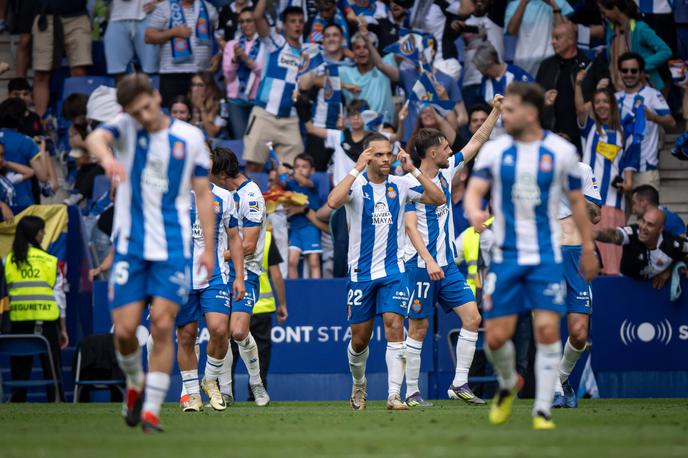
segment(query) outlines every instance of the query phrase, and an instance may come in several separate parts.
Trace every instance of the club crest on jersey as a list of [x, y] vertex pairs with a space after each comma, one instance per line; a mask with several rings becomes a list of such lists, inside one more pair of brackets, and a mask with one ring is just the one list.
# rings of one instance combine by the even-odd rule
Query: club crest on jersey
[[415, 38], [413, 34], [409, 34], [400, 44], [400, 49], [403, 55], [411, 55], [415, 52], [416, 48]]
[[372, 221], [373, 225], [392, 225], [392, 216], [384, 202], [377, 202], [375, 206], [374, 210], [372, 214]]
[[393, 199], [397, 198], [397, 194], [395, 190], [392, 186], [389, 186], [387, 189], [387, 194], [388, 198]]
[[213, 208], [215, 213], [218, 214], [221, 212], [221, 207], [220, 202], [216, 201], [214, 201], [213, 204]]
[[440, 175], [440, 182], [442, 189], [446, 190], [448, 188], [448, 184], [444, 176]]
[[419, 312], [422, 310], [422, 305], [419, 300], [420, 299], [414, 299], [413, 303], [412, 303], [411, 307], [413, 311], [418, 313]]
[[541, 157], [539, 167], [541, 171], [546, 173], [551, 171], [553, 167], [552, 160], [552, 158], [550, 154], [545, 154]]
[[173, 157], [178, 160], [182, 160], [184, 158], [185, 154], [185, 148], [183, 142], [179, 141], [176, 141], [173, 146], [172, 153]]

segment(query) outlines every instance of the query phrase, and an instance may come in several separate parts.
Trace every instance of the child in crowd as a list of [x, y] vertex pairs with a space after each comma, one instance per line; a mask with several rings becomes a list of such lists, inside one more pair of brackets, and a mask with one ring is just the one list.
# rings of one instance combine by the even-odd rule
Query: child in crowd
[[0, 142], [0, 212], [2, 217], [2, 221], [12, 222], [16, 210], [19, 210], [16, 205], [16, 193], [15, 184], [25, 181], [33, 177], [34, 173], [32, 168], [13, 162], [4, 160], [4, 144]]

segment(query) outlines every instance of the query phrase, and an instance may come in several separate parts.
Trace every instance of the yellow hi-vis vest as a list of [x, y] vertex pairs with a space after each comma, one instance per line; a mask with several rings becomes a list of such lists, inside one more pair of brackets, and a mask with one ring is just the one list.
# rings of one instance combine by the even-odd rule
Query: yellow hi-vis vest
[[[481, 287], [478, 269], [480, 242], [480, 235], [473, 227], [469, 227], [463, 232], [462, 243], [462, 248], [465, 262], [467, 266], [467, 277], [466, 279], [475, 296], [476, 294], [476, 289]], [[493, 217], [490, 217], [485, 223], [486, 226], [492, 225]]]
[[59, 317], [59, 308], [56, 301], [53, 290], [56, 281], [57, 269], [57, 258], [39, 249], [29, 247], [27, 255], [27, 262], [17, 265], [14, 261], [14, 252], [8, 255], [5, 267], [5, 274], [10, 300], [10, 321], [56, 321]]
[[276, 311], [276, 305], [269, 277], [268, 255], [272, 237], [270, 231], [266, 231], [265, 240], [265, 246], [262, 264], [262, 271], [259, 280], [260, 293], [258, 302], [254, 305], [253, 314], [266, 313], [272, 313]]

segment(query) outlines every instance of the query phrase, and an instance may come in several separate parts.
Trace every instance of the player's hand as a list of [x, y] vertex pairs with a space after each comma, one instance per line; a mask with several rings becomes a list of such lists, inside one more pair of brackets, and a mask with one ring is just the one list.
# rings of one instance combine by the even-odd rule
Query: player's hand
[[599, 272], [599, 264], [596, 253], [592, 250], [586, 250], [584, 249], [581, 255], [579, 263], [580, 265], [580, 270], [586, 281], [586, 282], [590, 283], [593, 279], [597, 277]]
[[355, 167], [360, 173], [364, 171], [367, 166], [372, 159], [373, 155], [373, 148], [369, 147], [362, 152], [359, 157], [356, 163]]
[[309, 206], [305, 205], [299, 205], [283, 204], [284, 209], [287, 216], [289, 217], [300, 214], [304, 214]]
[[596, 90], [606, 89], [610, 84], [610, 79], [608, 78], [603, 78], [599, 80], [596, 86]]
[[286, 305], [280, 304], [277, 309], [277, 320], [279, 324], [284, 324], [288, 318], [288, 314]]
[[500, 111], [501, 111], [502, 107], [504, 96], [500, 94], [496, 94], [498, 95], [495, 95], [491, 103], [492, 107]]
[[111, 156], [104, 160], [101, 165], [105, 171], [106, 175], [111, 178], [115, 185], [120, 182], [126, 181], [126, 173], [121, 163]]
[[443, 269], [433, 260], [429, 261], [431, 262], [426, 262], [426, 266], [428, 274], [431, 280], [436, 281], [442, 280], [445, 277]]
[[583, 82], [587, 74], [587, 71], [584, 69], [582, 69], [578, 71], [575, 78], [575, 84], [577, 85], [581, 85]]
[[60, 326], [60, 332], [59, 339], [60, 349], [63, 350], [67, 348], [69, 344], [69, 337], [66, 328], [66, 326]]
[[213, 252], [213, 250], [206, 247], [201, 255], [199, 259], [199, 264], [197, 273], [201, 274], [204, 267], [208, 276], [213, 272], [215, 264], [215, 255]]
[[237, 277], [233, 283], [233, 288], [232, 286], [234, 301], [238, 301], [243, 299], [246, 293], [245, 284], [244, 279]]
[[488, 212], [483, 210], [479, 210], [468, 215], [469, 221], [477, 233], [482, 233], [486, 229], [485, 222], [490, 216]]
[[181, 24], [176, 26], [172, 29], [173, 36], [179, 38], [190, 38], [192, 34], [192, 32], [191, 28], [186, 25]]
[[399, 152], [397, 156], [397, 160], [402, 164], [402, 168], [405, 172], [409, 173], [416, 169], [410, 156], [403, 148], [399, 148]]

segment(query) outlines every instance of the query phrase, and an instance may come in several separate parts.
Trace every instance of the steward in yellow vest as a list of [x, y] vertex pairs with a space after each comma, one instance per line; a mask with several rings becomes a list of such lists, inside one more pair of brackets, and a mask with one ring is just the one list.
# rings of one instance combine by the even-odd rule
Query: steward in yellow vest
[[5, 270], [5, 276], [8, 287], [10, 306], [10, 321], [54, 321], [59, 318], [60, 313], [53, 290], [57, 275], [57, 258], [37, 248], [29, 247], [26, 262], [16, 262], [14, 251], [8, 255]]
[[[479, 271], [481, 255], [480, 250], [480, 238], [481, 234], [475, 231], [474, 227], [468, 227], [460, 236], [461, 245], [460, 249], [463, 256], [463, 260], [467, 266], [467, 274], [466, 279], [474, 294], [479, 304], [481, 302], [482, 282]], [[494, 217], [490, 217], [485, 223], [486, 227], [490, 228], [493, 221]]]

